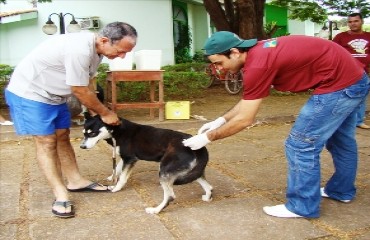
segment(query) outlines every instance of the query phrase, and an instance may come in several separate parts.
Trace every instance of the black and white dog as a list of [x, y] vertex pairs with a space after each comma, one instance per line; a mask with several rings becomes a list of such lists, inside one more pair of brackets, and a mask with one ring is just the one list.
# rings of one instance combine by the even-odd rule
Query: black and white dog
[[212, 197], [212, 187], [205, 179], [204, 174], [208, 159], [208, 152], [205, 147], [194, 151], [187, 147], [183, 146], [182, 140], [191, 137], [191, 135], [167, 129], [156, 128], [151, 126], [138, 124], [121, 118], [121, 125], [117, 126], [112, 126], [104, 124], [100, 117], [96, 115], [92, 117], [88, 112], [85, 116], [86, 120], [84, 126], [84, 139], [80, 147], [84, 149], [92, 148], [98, 141], [103, 139], [113, 146], [113, 141], [116, 141], [116, 152], [121, 158], [115, 169], [116, 176], [111, 175], [110, 180], [116, 177], [120, 178], [115, 186], [110, 186], [111, 192], [116, 192], [122, 189], [130, 176], [133, 167], [138, 160], [154, 161], [159, 162], [160, 166], [159, 171], [159, 180], [164, 192], [164, 199], [157, 207], [151, 208], [146, 208], [146, 213], [156, 214], [166, 207], [175, 197], [173, 189], [173, 185], [181, 185], [196, 181], [201, 185], [205, 192], [201, 199], [204, 201], [210, 201]]

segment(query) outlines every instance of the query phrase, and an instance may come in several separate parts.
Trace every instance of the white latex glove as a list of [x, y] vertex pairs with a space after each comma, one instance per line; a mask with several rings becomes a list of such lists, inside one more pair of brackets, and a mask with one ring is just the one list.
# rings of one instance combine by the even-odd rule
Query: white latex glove
[[193, 150], [197, 150], [203, 147], [209, 143], [211, 142], [208, 138], [206, 134], [207, 133], [202, 133], [204, 134], [200, 134], [187, 139], [183, 140], [183, 145], [192, 149]]
[[198, 134], [206, 133], [207, 132], [215, 129], [221, 126], [226, 123], [226, 121], [224, 117], [220, 117], [215, 120], [211, 122], [205, 124], [198, 130]]

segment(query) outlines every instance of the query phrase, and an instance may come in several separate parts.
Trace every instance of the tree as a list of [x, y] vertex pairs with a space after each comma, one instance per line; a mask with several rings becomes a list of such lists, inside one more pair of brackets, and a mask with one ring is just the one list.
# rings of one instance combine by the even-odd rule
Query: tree
[[370, 17], [370, 2], [367, 0], [354, 0], [350, 1], [336, 0], [326, 0], [328, 1], [324, 1], [324, 6], [330, 9], [329, 10], [330, 15], [336, 15], [345, 17], [352, 13], [361, 13], [364, 18], [369, 17]]
[[264, 10], [265, 0], [226, 0], [222, 1], [216, 0], [204, 0], [204, 5], [206, 9], [210, 16], [211, 20], [218, 31], [229, 31], [233, 32], [237, 34], [242, 38], [248, 39], [249, 38], [253, 38], [264, 39], [265, 37], [264, 29], [263, 24]]
[[367, 0], [347, 0], [349, 1], [341, 0], [318, 0], [314, 1], [300, 0], [273, 0], [271, 4], [288, 8], [290, 13], [289, 16], [290, 19], [296, 19], [301, 21], [310, 20], [317, 23], [321, 23], [327, 20], [328, 16], [335, 15], [345, 17], [352, 13], [356, 12], [360, 12], [363, 16], [365, 18], [370, 16], [370, 2]]
[[[253, 38], [264, 39], [270, 37], [274, 31], [276, 26], [272, 26], [268, 32], [264, 31], [264, 25], [263, 21], [264, 17], [264, 9], [266, 1], [264, 0], [204, 0], [204, 5], [217, 31], [224, 30], [234, 32], [244, 39]], [[306, 0], [273, 0], [270, 4], [282, 7], [286, 7], [289, 11], [289, 18], [299, 20], [301, 21], [310, 20], [317, 23], [322, 23], [326, 21], [329, 15], [347, 16], [351, 13], [356, 12], [360, 12], [363, 16], [365, 18], [370, 16], [370, 2], [366, 0], [314, 0], [310, 1]]]

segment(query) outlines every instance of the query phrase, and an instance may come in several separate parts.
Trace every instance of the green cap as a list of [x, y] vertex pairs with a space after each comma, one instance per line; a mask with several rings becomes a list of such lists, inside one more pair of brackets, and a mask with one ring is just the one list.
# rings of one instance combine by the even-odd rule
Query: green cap
[[209, 38], [208, 38], [204, 45], [205, 55], [209, 56], [210, 55], [222, 53], [236, 47], [240, 48], [241, 47], [251, 47], [257, 44], [257, 39], [254, 39], [244, 40], [234, 33], [226, 31], [218, 31], [220, 32], [216, 32]]

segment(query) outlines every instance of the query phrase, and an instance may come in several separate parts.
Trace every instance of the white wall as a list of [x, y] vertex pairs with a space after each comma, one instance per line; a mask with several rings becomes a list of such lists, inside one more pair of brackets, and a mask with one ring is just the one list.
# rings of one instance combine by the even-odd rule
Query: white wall
[[208, 16], [209, 16], [205, 9], [203, 5], [189, 5], [188, 8], [192, 11], [188, 11], [193, 13], [191, 20], [189, 22], [192, 32], [193, 48], [195, 51], [203, 49], [204, 44], [206, 40], [209, 36], [208, 34], [209, 24], [209, 20]]
[[[50, 3], [38, 3], [38, 19], [28, 20], [5, 24], [0, 24], [0, 63], [4, 64], [15, 65], [34, 47], [40, 42], [50, 36], [43, 33], [41, 28], [45, 24], [50, 13], [72, 13], [76, 18], [92, 16], [96, 16], [100, 17], [101, 26], [114, 21], [124, 21], [134, 26], [138, 32], [138, 42], [133, 51], [145, 49], [157, 49], [162, 50], [162, 65], [173, 64], [174, 58], [174, 52], [172, 28], [172, 12], [171, 0], [149, 0], [131, 1], [127, 0], [123, 1], [111, 0], [98, 1], [54, 0]], [[1, 4], [1, 11], [5, 12], [13, 7], [18, 10], [23, 9], [31, 9], [31, 4], [27, 8], [27, 1], [15, 0], [8, 0], [6, 5]], [[59, 21], [57, 16], [52, 16], [52, 20], [59, 27]], [[65, 18], [66, 26], [71, 21], [71, 17], [67, 15]], [[26, 6], [21, 8], [20, 3]]]
[[288, 32], [292, 34], [293, 35], [298, 35], [315, 36], [315, 32], [316, 34], [318, 32], [316, 24], [310, 21], [305, 21], [303, 22], [295, 20], [288, 20]]

